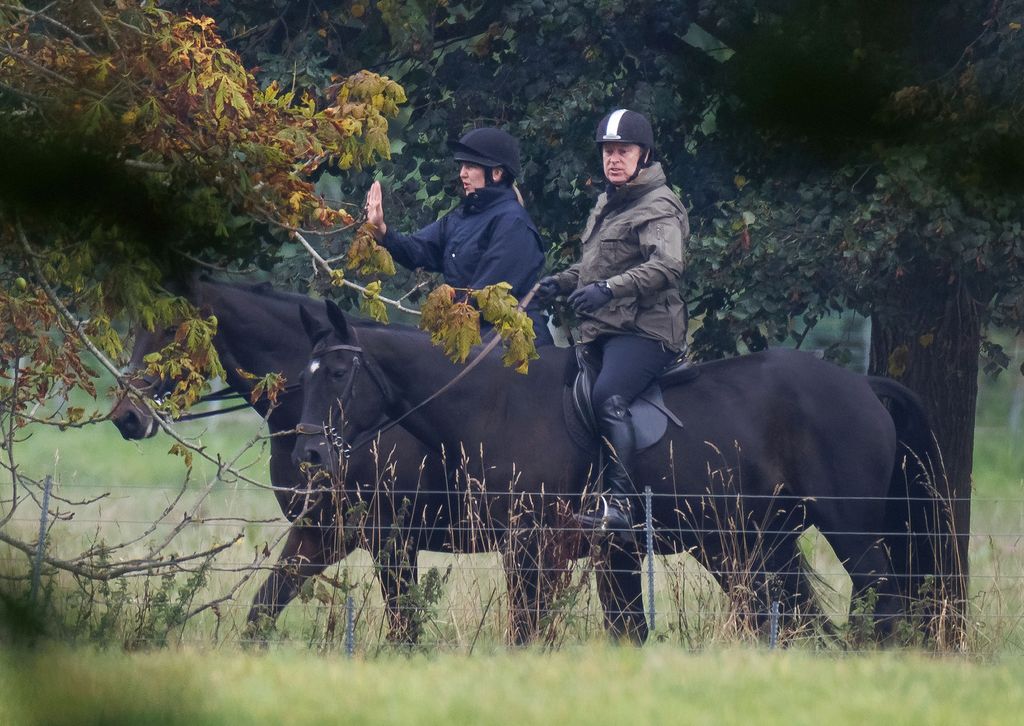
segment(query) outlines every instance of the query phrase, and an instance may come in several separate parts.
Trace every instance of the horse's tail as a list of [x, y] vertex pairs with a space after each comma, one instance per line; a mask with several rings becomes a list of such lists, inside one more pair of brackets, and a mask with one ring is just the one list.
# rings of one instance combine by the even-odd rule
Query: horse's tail
[[895, 425], [899, 445], [891, 479], [884, 526], [897, 586], [909, 615], [924, 620], [921, 624], [931, 629], [933, 619], [948, 610], [948, 602], [958, 598], [959, 580], [949, 501], [941, 457], [927, 413], [920, 398], [907, 387], [889, 378], [867, 377], [874, 393], [886, 404]]

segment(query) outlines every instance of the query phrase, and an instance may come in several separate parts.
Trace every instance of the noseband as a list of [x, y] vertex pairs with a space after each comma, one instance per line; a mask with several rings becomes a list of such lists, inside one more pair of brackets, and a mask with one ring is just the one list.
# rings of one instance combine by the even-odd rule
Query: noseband
[[174, 380], [169, 380], [161, 376], [142, 373], [136, 377], [143, 384], [137, 387], [140, 392], [149, 396], [157, 405], [161, 404], [170, 392], [175, 384]]
[[[244, 393], [228, 386], [218, 390], [198, 397], [196, 404], [228, 401], [234, 399], [244, 399], [241, 403], [203, 412], [183, 414], [175, 418], [175, 422], [184, 422], [202, 419], [220, 415], [248, 408], [251, 404]], [[132, 374], [134, 379], [142, 383], [136, 386], [139, 392], [150, 397], [157, 406], [161, 405], [176, 384], [174, 380], [146, 373], [137, 373]], [[289, 383], [281, 390], [279, 395], [293, 392], [299, 389], [300, 383]], [[130, 375], [126, 370], [125, 375]]]

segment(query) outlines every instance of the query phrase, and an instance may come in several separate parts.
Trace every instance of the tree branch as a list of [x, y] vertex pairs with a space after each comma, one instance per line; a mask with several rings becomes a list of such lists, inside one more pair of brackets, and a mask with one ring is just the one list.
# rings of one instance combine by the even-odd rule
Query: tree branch
[[[292, 234], [303, 246], [313, 258], [315, 265], [319, 267], [326, 272], [327, 276], [332, 279], [333, 270], [326, 260], [316, 251], [300, 232], [293, 230]], [[415, 315], [421, 315], [420, 311], [416, 309], [406, 307], [400, 300], [396, 300], [382, 296], [376, 296], [383, 302], [394, 307], [399, 310]], [[342, 279], [341, 284], [356, 290], [364, 294], [367, 292], [367, 288], [351, 281], [347, 279]]]

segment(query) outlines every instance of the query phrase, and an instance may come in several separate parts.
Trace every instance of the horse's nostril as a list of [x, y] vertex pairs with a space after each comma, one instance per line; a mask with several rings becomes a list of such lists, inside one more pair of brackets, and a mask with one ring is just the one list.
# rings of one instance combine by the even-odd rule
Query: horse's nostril
[[133, 411], [128, 411], [114, 419], [114, 423], [125, 440], [132, 440], [142, 438], [142, 422], [138, 415]]
[[307, 448], [305, 452], [305, 461], [310, 464], [315, 466], [319, 466], [323, 464], [322, 458], [318, 449], [314, 448]]

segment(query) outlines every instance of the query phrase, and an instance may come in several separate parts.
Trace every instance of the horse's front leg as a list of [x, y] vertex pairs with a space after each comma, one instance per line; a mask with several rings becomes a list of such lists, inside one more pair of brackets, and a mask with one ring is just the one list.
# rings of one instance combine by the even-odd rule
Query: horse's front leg
[[247, 631], [257, 637], [276, 621], [284, 607], [296, 597], [307, 580], [322, 572], [337, 559], [337, 534], [334, 527], [313, 525], [303, 525], [296, 523], [291, 526], [282, 551], [269, 576], [257, 592], [247, 617]]
[[524, 645], [540, 639], [546, 644], [553, 644], [559, 637], [558, 627], [565, 619], [565, 613], [555, 611], [553, 605], [569, 583], [571, 574], [569, 549], [559, 528], [552, 529], [536, 525], [528, 529], [520, 529], [507, 535], [502, 547], [510, 606], [509, 641], [515, 645]]
[[416, 643], [422, 635], [425, 617], [421, 604], [410, 597], [410, 591], [417, 581], [417, 553], [411, 545], [409, 537], [396, 532], [393, 536], [383, 541], [373, 554], [389, 623], [389, 640], [394, 643], [411, 645]]

